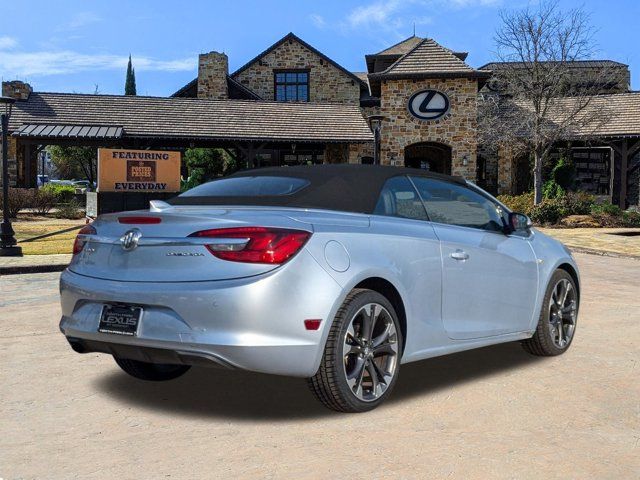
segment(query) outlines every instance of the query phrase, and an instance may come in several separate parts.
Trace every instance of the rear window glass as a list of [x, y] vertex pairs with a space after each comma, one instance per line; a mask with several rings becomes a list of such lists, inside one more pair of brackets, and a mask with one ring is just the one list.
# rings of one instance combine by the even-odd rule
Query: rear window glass
[[254, 176], [252, 177], [236, 177], [219, 179], [198, 186], [181, 194], [180, 197], [205, 197], [209, 196], [220, 197], [232, 197], [236, 196], [240, 197], [263, 196], [282, 196], [292, 194], [299, 191], [311, 183], [308, 180], [291, 177], [267, 176]]

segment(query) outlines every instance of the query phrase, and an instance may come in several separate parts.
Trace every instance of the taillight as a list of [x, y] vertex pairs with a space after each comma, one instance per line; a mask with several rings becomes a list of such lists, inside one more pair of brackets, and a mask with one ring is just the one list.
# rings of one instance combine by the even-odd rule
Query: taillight
[[122, 217], [118, 217], [118, 222], [122, 224], [158, 224], [163, 220], [159, 217], [143, 216], [124, 216]]
[[73, 250], [74, 255], [79, 253], [83, 250], [86, 240], [85, 240], [79, 236], [84, 235], [96, 235], [96, 229], [92, 225], [88, 224], [83, 227], [83, 228], [79, 230], [78, 235], [74, 241]]
[[286, 261], [298, 252], [310, 237], [311, 233], [305, 231], [286, 229], [259, 227], [236, 227], [232, 228], [215, 229], [200, 231], [189, 236], [196, 237], [203, 237], [215, 239], [247, 239], [246, 244], [215, 242], [206, 245], [207, 249], [218, 258], [230, 261], [252, 263], [280, 264]]

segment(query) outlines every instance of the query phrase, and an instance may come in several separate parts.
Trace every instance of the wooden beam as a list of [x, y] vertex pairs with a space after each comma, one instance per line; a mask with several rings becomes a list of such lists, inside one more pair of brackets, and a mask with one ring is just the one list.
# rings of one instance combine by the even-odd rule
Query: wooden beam
[[620, 183], [619, 200], [619, 204], [620, 208], [625, 209], [627, 208], [627, 187], [628, 159], [628, 146], [626, 138], [625, 140], [621, 141], [620, 156], [621, 156], [620, 173]]

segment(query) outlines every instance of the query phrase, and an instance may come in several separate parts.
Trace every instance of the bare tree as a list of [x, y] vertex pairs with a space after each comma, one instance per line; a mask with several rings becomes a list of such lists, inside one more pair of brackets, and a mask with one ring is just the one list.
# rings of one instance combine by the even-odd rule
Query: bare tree
[[489, 85], [490, 93], [483, 95], [480, 104], [480, 137], [483, 144], [508, 147], [513, 154], [528, 152], [533, 156], [533, 173], [536, 204], [542, 202], [543, 165], [555, 145], [560, 141], [575, 138], [589, 138], [606, 119], [601, 109], [594, 108], [592, 104], [595, 97], [611, 88], [612, 72], [605, 64], [595, 64], [589, 69], [577, 69], [574, 61], [592, 58], [594, 51], [593, 30], [589, 23], [589, 17], [582, 8], [560, 12], [557, 0], [542, 0], [535, 9], [501, 12], [502, 25], [495, 35], [496, 54], [500, 62]]

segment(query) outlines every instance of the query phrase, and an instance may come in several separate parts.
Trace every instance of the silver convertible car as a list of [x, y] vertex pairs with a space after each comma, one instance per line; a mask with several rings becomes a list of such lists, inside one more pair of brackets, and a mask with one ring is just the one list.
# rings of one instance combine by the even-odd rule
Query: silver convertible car
[[102, 215], [81, 230], [75, 242], [73, 260], [61, 277], [62, 317], [60, 327], [75, 352], [108, 352], [126, 373], [143, 380], [170, 380], [183, 374], [193, 365], [223, 367], [307, 378], [312, 391], [326, 407], [345, 412], [362, 412], [380, 405], [391, 393], [403, 363], [504, 342], [518, 341], [533, 355], [557, 355], [566, 351], [574, 338], [580, 296], [578, 268], [565, 246], [533, 229], [527, 216], [511, 212], [493, 197], [464, 179], [404, 168], [361, 165], [326, 165], [270, 168], [242, 172], [198, 186], [167, 202], [153, 201], [149, 210]]

